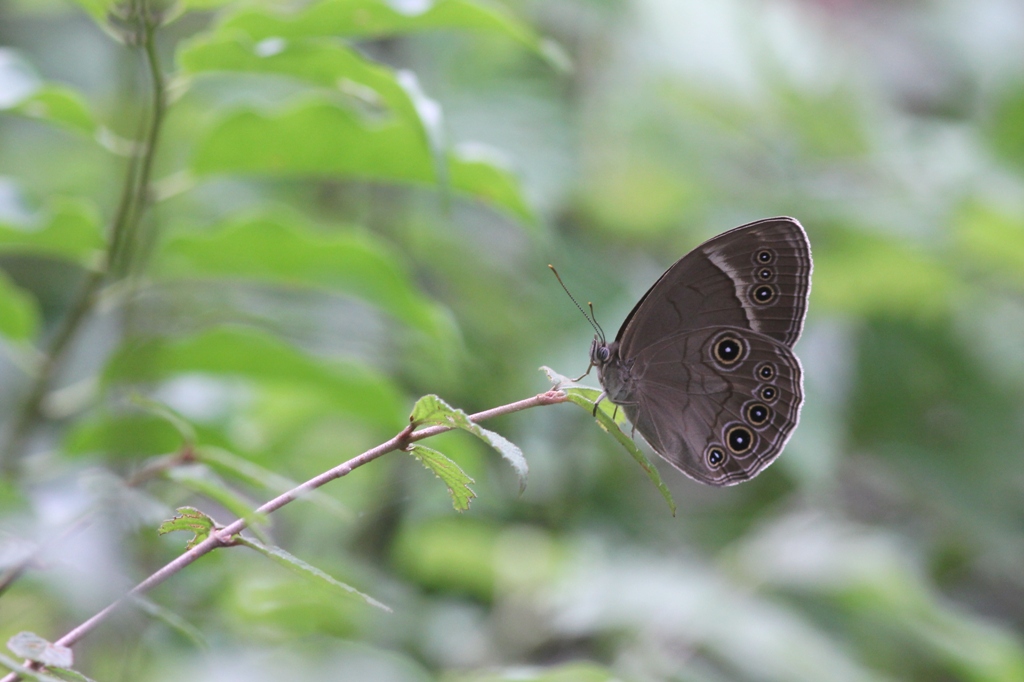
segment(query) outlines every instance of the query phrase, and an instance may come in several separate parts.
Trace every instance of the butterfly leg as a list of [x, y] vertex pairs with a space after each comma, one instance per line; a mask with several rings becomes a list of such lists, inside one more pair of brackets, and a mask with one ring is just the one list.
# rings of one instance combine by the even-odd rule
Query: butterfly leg
[[573, 383], [578, 382], [587, 376], [588, 376], [591, 370], [595, 366], [592, 360], [587, 369], [583, 374], [576, 378], [571, 380]]
[[[635, 440], [636, 426], [635, 424], [631, 422], [631, 439]], [[617, 415], [617, 411], [619, 407], [618, 403], [615, 404], [615, 409], [612, 416], [613, 421], [615, 420]], [[636, 405], [640, 403], [634, 402], [626, 402], [625, 405]]]
[[607, 392], [602, 392], [598, 397], [594, 403], [593, 409], [592, 416], [596, 417], [596, 413], [598, 409], [599, 404], [607, 397]]
[[[588, 366], [587, 370], [583, 374], [576, 378], [568, 379], [569, 383], [577, 383], [590, 374], [591, 370], [594, 366], [594, 364], [592, 361]], [[557, 390], [563, 385], [562, 382], [557, 382], [553, 387], [553, 389]]]

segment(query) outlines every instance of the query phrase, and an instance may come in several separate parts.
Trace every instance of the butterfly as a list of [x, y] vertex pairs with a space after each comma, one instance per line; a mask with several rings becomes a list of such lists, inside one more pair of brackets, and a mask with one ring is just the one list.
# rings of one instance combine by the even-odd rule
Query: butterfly
[[804, 397], [802, 366], [792, 350], [804, 327], [813, 265], [808, 237], [797, 219], [779, 216], [740, 226], [704, 242], [672, 265], [635, 305], [610, 343], [598, 326], [590, 350], [591, 367], [595, 367], [606, 398], [622, 409], [633, 426], [660, 456], [691, 478], [710, 485], [727, 486], [754, 478], [779, 456], [797, 425]]

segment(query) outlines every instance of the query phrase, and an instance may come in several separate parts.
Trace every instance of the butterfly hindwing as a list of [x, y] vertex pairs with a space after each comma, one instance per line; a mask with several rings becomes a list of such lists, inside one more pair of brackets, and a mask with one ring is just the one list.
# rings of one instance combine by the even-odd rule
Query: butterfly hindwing
[[718, 327], [679, 334], [648, 348], [635, 358], [631, 371], [633, 385], [632, 404], [622, 406], [637, 429], [661, 456], [695, 480], [714, 485], [731, 485], [754, 477], [778, 456], [796, 426], [803, 400], [802, 373], [799, 361], [787, 346], [769, 337], [736, 327]]

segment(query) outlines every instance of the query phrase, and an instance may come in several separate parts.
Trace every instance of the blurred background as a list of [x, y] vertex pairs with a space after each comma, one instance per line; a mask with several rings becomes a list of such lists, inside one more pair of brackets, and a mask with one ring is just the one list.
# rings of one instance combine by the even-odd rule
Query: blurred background
[[[782, 457], [755, 480], [726, 490], [701, 486], [658, 461], [679, 508], [675, 517], [639, 467], [575, 405], [531, 409], [486, 424], [521, 447], [531, 467], [525, 494], [502, 457], [465, 432], [429, 440], [475, 479], [471, 509], [457, 513], [442, 482], [413, 458], [394, 452], [273, 515], [266, 532], [273, 543], [392, 607], [392, 614], [327, 589], [243, 548], [218, 550], [76, 645], [76, 666], [95, 680], [350, 680], [1019, 681], [1024, 674], [1024, 6], [1015, 0], [503, 0], [319, 0], [313, 3], [185, 1], [155, 34], [169, 95], [152, 174], [154, 204], [138, 222], [130, 266], [86, 310], [34, 412], [24, 407], [46, 366], [44, 357], [105, 253], [134, 140], [140, 139], [152, 94], [144, 61], [100, 0], [0, 0], [0, 403], [6, 448], [0, 492], [0, 571], [11, 579], [0, 596], [0, 639], [27, 629], [53, 640], [184, 550], [187, 534], [156, 535], [157, 525], [188, 504], [223, 522], [397, 433], [416, 398], [430, 392], [471, 413], [546, 391], [541, 364], [573, 377], [586, 369], [592, 330], [549, 274], [549, 261], [612, 336], [636, 300], [671, 263], [709, 236], [764, 216], [795, 215], [809, 231], [815, 263], [807, 328], [796, 350], [805, 367], [807, 399], [800, 425]], [[200, 449], [199, 461], [182, 460], [183, 443]]]

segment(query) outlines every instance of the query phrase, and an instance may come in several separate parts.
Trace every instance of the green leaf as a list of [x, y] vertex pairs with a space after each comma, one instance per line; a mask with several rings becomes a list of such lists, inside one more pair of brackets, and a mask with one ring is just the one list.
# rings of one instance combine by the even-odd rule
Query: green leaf
[[370, 234], [353, 230], [339, 231], [318, 230], [296, 214], [281, 210], [217, 225], [202, 232], [178, 232], [162, 246], [154, 266], [157, 275], [166, 278], [243, 278], [290, 287], [303, 286], [350, 294], [371, 303], [403, 322], [422, 331], [435, 341], [450, 344], [456, 333], [445, 310], [420, 294], [402, 263], [402, 258], [383, 242]]
[[157, 532], [161, 535], [177, 531], [185, 531], [193, 533], [193, 538], [186, 544], [189, 550], [207, 538], [216, 525], [212, 518], [195, 508], [186, 506], [177, 509], [178, 514], [171, 519], [164, 522], [158, 527]]
[[392, 609], [384, 604], [351, 586], [336, 579], [319, 569], [298, 558], [279, 547], [265, 545], [248, 538], [239, 538], [239, 542], [263, 554], [273, 561], [305, 577], [314, 579], [320, 583], [336, 589], [347, 596], [358, 596], [369, 605], [383, 610], [390, 613]]
[[0, 91], [0, 112], [7, 112], [54, 123], [91, 135], [97, 126], [83, 97], [75, 89], [42, 81], [32, 66], [17, 50], [0, 47], [0, 83], [4, 84]]
[[0, 271], [0, 333], [13, 341], [29, 341], [34, 338], [39, 328], [40, 314], [38, 303], [32, 295], [13, 284], [4, 273]]
[[477, 198], [490, 205], [503, 208], [528, 224], [535, 224], [535, 217], [522, 192], [519, 180], [508, 161], [500, 151], [489, 146], [477, 143], [461, 143], [453, 150], [449, 157], [450, 185], [455, 189]]
[[427, 395], [417, 401], [410, 416], [410, 421], [413, 425], [434, 424], [461, 429], [474, 434], [500, 453], [511, 464], [519, 479], [521, 493], [525, 488], [528, 471], [528, 465], [522, 451], [515, 445], [497, 433], [488, 430], [471, 421], [466, 413], [449, 405], [435, 395]]
[[[414, 180], [427, 183], [435, 181], [426, 148], [417, 130], [396, 119], [381, 124], [364, 120], [359, 114], [325, 100], [304, 102], [276, 115], [266, 115], [256, 110], [239, 111], [228, 116], [198, 140], [192, 168], [199, 175], [218, 173], [244, 173], [285, 176], [290, 175], [348, 175], [377, 179]], [[263, 141], [255, 149], [250, 146], [257, 140]]]
[[42, 223], [41, 227], [0, 224], [0, 252], [15, 252], [58, 256], [72, 260], [86, 266], [92, 265], [104, 245], [104, 240], [98, 211], [93, 203], [81, 199], [59, 198], [52, 201], [47, 211], [36, 219], [36, 223]]
[[[322, 99], [311, 99], [274, 115], [252, 110], [238, 111], [227, 116], [198, 139], [191, 165], [197, 175], [232, 173], [281, 176], [337, 176], [434, 185], [438, 180], [430, 147], [419, 125], [395, 118], [385, 121], [369, 120], [355, 112]], [[535, 221], [513, 174], [483, 158], [478, 145], [472, 154], [458, 149], [447, 158], [452, 190], [486, 201], [531, 225]]]
[[235, 73], [251, 73], [286, 76], [354, 96], [372, 106], [386, 108], [393, 115], [417, 124], [419, 118], [413, 101], [392, 70], [367, 59], [354, 49], [331, 39], [293, 40], [275, 37], [257, 41], [240, 32], [220, 32], [213, 34], [203, 34], [181, 45], [176, 56], [184, 73], [199, 75], [222, 72]]
[[27, 117], [54, 123], [62, 127], [91, 136], [96, 133], [97, 123], [85, 100], [77, 90], [64, 86], [48, 84], [40, 87], [31, 94], [14, 105], [9, 110]]
[[201, 335], [177, 340], [158, 338], [123, 348], [111, 358], [102, 377], [106, 383], [159, 381], [183, 373], [200, 373], [228, 377], [239, 377], [272, 385], [289, 385], [314, 394], [340, 412], [379, 426], [391, 427], [400, 419], [402, 400], [401, 394], [388, 378], [361, 364], [316, 358], [306, 354], [255, 328], [224, 327], [212, 329]]
[[73, 651], [68, 647], [54, 644], [32, 632], [22, 631], [10, 638], [7, 643], [8, 649], [18, 656], [49, 666], [68, 668], [73, 665]]
[[255, 505], [230, 488], [221, 478], [208, 467], [202, 464], [175, 467], [166, 471], [165, 476], [191, 490], [217, 502], [238, 517], [245, 519], [250, 529], [264, 540], [261, 527], [267, 523], [266, 515], [254, 511]]
[[440, 452], [422, 445], [414, 443], [410, 445], [408, 452], [415, 457], [445, 483], [451, 496], [454, 508], [459, 512], [469, 509], [471, 499], [475, 498], [477, 494], [468, 486], [475, 481], [469, 476], [452, 460]]
[[279, 37], [291, 39], [315, 36], [373, 38], [427, 30], [454, 29], [489, 33], [502, 36], [522, 45], [561, 70], [569, 69], [568, 60], [556, 45], [538, 35], [530, 26], [495, 8], [466, 0], [320, 0], [297, 12], [285, 12], [261, 9], [244, 9], [226, 19], [221, 29], [240, 29], [256, 39]]
[[132, 597], [133, 603], [142, 611], [151, 617], [162, 622], [189, 640], [198, 648], [204, 650], [210, 650], [210, 645], [201, 630], [176, 613], [144, 597], [136, 595]]
[[602, 429], [620, 443], [645, 472], [650, 480], [657, 488], [669, 506], [673, 516], [676, 516], [677, 509], [670, 491], [661, 478], [657, 469], [637, 446], [631, 437], [623, 431], [621, 425], [627, 422], [620, 409], [616, 419], [606, 411], [609, 400], [604, 400], [595, 412], [596, 401], [603, 392], [597, 389], [574, 386], [575, 382], [547, 367], [541, 368], [556, 387], [565, 392], [570, 401], [593, 415]]
[[[623, 446], [641, 467], [660, 492], [669, 506], [673, 516], [675, 516], [677, 509], [670, 491], [662, 480], [657, 469], [636, 445], [632, 438], [624, 432], [611, 416], [602, 410], [598, 410], [595, 418], [601, 427]], [[594, 389], [584, 389], [573, 388], [565, 390], [571, 402], [592, 413], [596, 397], [586, 395]]]
[[180, 432], [166, 419], [142, 412], [111, 412], [101, 410], [86, 418], [78, 420], [72, 425], [63, 443], [63, 451], [70, 455], [102, 452], [106, 455], [135, 459], [177, 451], [182, 447], [183, 443]]

